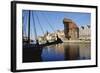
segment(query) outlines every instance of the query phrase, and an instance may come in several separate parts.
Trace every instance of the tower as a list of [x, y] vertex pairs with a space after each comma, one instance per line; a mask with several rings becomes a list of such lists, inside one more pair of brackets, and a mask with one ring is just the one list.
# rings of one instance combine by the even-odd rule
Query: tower
[[79, 37], [79, 29], [75, 23], [70, 19], [65, 18], [63, 19], [64, 27], [64, 31], [65, 37], [69, 40], [77, 40]]

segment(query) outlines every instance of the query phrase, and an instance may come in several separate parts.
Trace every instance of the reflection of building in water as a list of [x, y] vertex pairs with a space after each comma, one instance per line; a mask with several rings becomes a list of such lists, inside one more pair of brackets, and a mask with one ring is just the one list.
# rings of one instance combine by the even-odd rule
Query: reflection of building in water
[[79, 38], [79, 29], [77, 25], [70, 19], [64, 18], [63, 22], [64, 24], [64, 30], [65, 36], [68, 40], [72, 39], [70, 40], [75, 40]]
[[58, 53], [59, 54], [63, 54], [64, 52], [64, 48], [63, 44], [58, 44], [54, 45], [48, 46], [48, 48], [54, 48], [48, 51], [55, 51], [56, 55]]
[[79, 44], [80, 51], [79, 49], [80, 56], [80, 59], [91, 59], [91, 48], [89, 47], [91, 47], [90, 43], [86, 43], [82, 44]]
[[61, 45], [53, 45], [45, 47], [45, 50], [44, 48], [41, 56], [43, 61], [59, 61], [64, 60], [64, 47]]
[[79, 57], [79, 45], [78, 45], [71, 43], [67, 43], [67, 45], [64, 45], [65, 49], [65, 60], [77, 60]]
[[57, 51], [57, 52], [62, 53], [64, 53], [64, 48], [63, 44], [57, 44], [55, 47]]
[[91, 57], [91, 52], [90, 43], [67, 43], [64, 45], [65, 51], [65, 60], [81, 60], [90, 59]]

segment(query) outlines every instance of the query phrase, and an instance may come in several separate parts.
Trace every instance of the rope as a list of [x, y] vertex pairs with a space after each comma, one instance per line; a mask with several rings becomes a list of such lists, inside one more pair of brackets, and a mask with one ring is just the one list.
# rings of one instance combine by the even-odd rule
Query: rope
[[33, 22], [33, 26], [35, 35], [35, 40], [37, 40], [37, 36], [35, 23], [34, 13], [32, 13]]
[[38, 21], [43, 34], [44, 34], [44, 31], [42, 27], [38, 16], [36, 12], [36, 16]]
[[30, 17], [31, 11], [29, 9], [29, 13], [28, 24], [28, 42], [30, 45]]
[[48, 20], [48, 19], [46, 15], [44, 15], [44, 17], [47, 21], [48, 25], [50, 26], [53, 31], [56, 31], [54, 29]]
[[[23, 19], [22, 24], [23, 30], [22, 31], [23, 35], [28, 36], [27, 34], [27, 30], [25, 29], [27, 29], [28, 21], [28, 15], [25, 15], [25, 13], [22, 17], [22, 21]], [[25, 18], [27, 20], [25, 24]], [[26, 24], [26, 28], [25, 26]]]

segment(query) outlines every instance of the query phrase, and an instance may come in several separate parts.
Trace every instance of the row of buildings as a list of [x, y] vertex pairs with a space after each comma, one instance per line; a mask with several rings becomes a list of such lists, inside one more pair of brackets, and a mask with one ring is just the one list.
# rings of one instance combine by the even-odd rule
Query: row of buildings
[[57, 30], [56, 32], [52, 33], [47, 33], [43, 36], [39, 36], [38, 39], [41, 43], [42, 41], [47, 40], [52, 41], [56, 40], [56, 36], [59, 35], [57, 36], [63, 40], [90, 40], [91, 38], [90, 39], [91, 35], [91, 30], [89, 25], [85, 25], [87, 26], [83, 26], [79, 27], [78, 31], [74, 29], [74, 30], [71, 31], [70, 29], [69, 35], [71, 37], [67, 37], [69, 36], [65, 34], [66, 32], [63, 30]]
[[39, 42], [44, 43], [48, 40], [49, 41], [53, 41], [57, 39], [57, 35], [60, 39], [61, 37], [61, 40], [65, 41], [63, 40], [86, 40], [90, 41], [91, 37], [91, 29], [90, 25], [87, 25], [78, 27], [75, 23], [75, 22], [70, 19], [64, 18], [63, 22], [64, 26], [64, 29], [62, 30], [58, 30], [52, 33], [46, 32], [48, 33], [46, 33], [42, 36], [38, 36], [37, 38]]
[[57, 36], [63, 40], [90, 40], [91, 34], [91, 30], [90, 25], [87, 25], [79, 27], [70, 19], [64, 18], [63, 22], [64, 26], [64, 30], [57, 30], [56, 32], [52, 33], [48, 33], [48, 32], [43, 36], [39, 36], [38, 39], [40, 42], [44, 40], [48, 40], [51, 41], [55, 40], [57, 35], [59, 35]]
[[91, 32], [90, 25], [89, 25], [78, 27], [75, 22], [70, 19], [64, 18], [63, 22], [64, 24], [64, 33], [65, 37], [69, 40], [78, 40], [76, 39], [83, 40], [90, 40]]

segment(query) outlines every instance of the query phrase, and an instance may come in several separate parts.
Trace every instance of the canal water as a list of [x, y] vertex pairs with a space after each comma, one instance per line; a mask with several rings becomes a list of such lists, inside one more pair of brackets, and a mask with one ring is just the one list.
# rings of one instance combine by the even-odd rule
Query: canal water
[[55, 61], [61, 61], [76, 60], [86, 60], [91, 59], [91, 47], [90, 43], [61, 43], [63, 44], [59, 44], [43, 47], [45, 48], [41, 48], [37, 50], [33, 50], [27, 49], [27, 50], [26, 52], [23, 48], [23, 62], [40, 62]]

